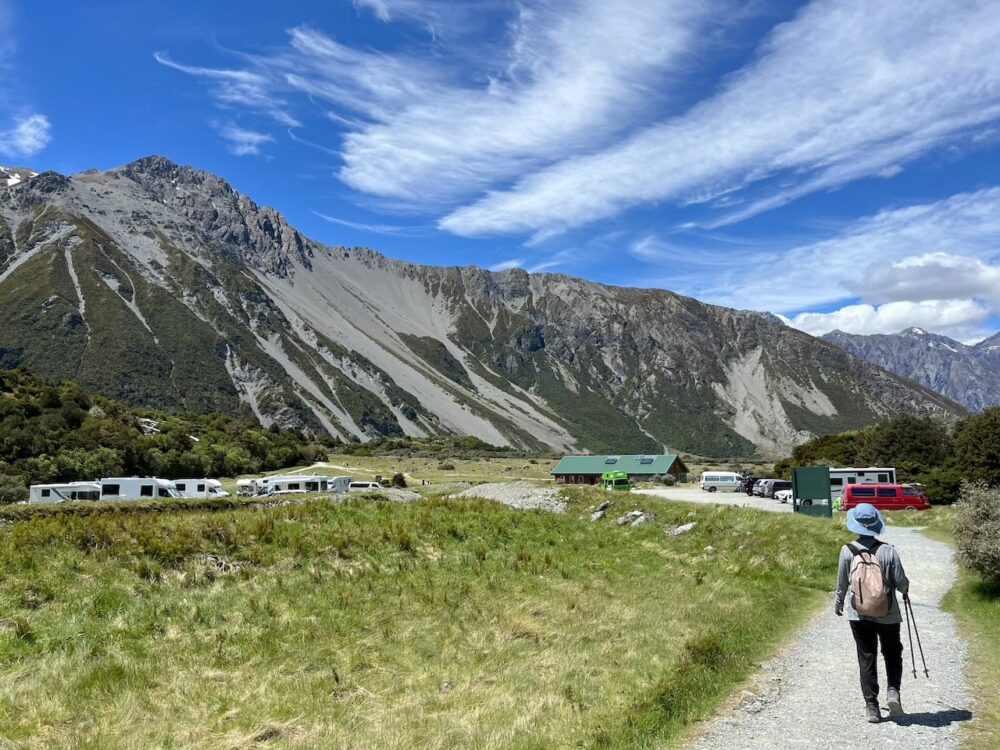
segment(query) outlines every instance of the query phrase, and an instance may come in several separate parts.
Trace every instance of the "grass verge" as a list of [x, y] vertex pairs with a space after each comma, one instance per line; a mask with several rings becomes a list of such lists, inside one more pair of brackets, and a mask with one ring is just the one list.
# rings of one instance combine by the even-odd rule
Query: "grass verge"
[[[569, 494], [568, 513], [517, 512], [486, 502], [432, 499], [412, 504], [311, 502], [281, 507], [246, 506], [175, 513], [38, 514], [0, 530], [0, 746], [97, 748], [166, 747], [266, 747], [439, 748], [449, 747], [576, 748], [660, 747], [677, 743], [683, 726], [711, 714], [717, 703], [826, 597], [843, 533], [817, 520], [731, 508], [642, 500], [657, 522], [637, 528], [587, 520], [587, 505], [607, 496], [581, 490]], [[683, 537], [666, 536], [663, 529], [695, 519], [699, 525]]]

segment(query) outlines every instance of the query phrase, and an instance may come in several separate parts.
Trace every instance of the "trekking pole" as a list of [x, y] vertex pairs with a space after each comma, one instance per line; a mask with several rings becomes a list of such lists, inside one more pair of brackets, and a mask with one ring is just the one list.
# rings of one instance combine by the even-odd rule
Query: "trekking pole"
[[911, 661], [913, 676], [916, 680], [917, 674], [915, 664], [915, 656], [913, 648], [913, 641], [909, 613], [909, 600], [907, 595], [904, 595], [904, 612], [906, 619], [909, 643], [909, 651], [911, 655]]
[[913, 626], [917, 639], [918, 646], [921, 655], [925, 676], [929, 678], [929, 671], [927, 667], [925, 658], [920, 639], [919, 632], [911, 604], [908, 595], [905, 600], [906, 605], [909, 607], [910, 613], [910, 618], [913, 622]]

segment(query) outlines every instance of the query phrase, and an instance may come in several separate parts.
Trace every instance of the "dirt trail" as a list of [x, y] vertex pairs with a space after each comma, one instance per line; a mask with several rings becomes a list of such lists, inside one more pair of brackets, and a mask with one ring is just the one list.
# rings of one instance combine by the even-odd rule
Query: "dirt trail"
[[[955, 581], [956, 569], [949, 546], [929, 539], [915, 529], [890, 528], [882, 538], [896, 546], [911, 582], [911, 599], [931, 677], [924, 678], [918, 650], [916, 656], [919, 680], [913, 679], [905, 621], [901, 629], [904, 646], [904, 675], [901, 691], [906, 717], [873, 725], [865, 723], [854, 643], [846, 619], [834, 616], [831, 603], [801, 632], [784, 652], [764, 664], [750, 686], [734, 695], [721, 715], [707, 723], [702, 734], [683, 746], [697, 750], [857, 750], [860, 746], [885, 750], [958, 750], [960, 724], [970, 718], [971, 699], [964, 676], [966, 645], [959, 637], [953, 616], [939, 609], [941, 599]], [[882, 706], [885, 698], [885, 671], [880, 656], [879, 667]]]

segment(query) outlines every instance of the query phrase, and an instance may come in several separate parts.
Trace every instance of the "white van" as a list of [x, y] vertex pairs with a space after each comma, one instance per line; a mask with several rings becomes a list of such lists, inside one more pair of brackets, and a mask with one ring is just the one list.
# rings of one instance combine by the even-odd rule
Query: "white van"
[[333, 477], [328, 480], [328, 489], [334, 493], [345, 493], [349, 492], [351, 483], [353, 482], [353, 477], [343, 476], [339, 476], [337, 477]]
[[140, 500], [163, 499], [176, 499], [180, 497], [173, 481], [152, 477], [121, 477], [117, 478], [105, 478], [100, 480], [100, 500]]
[[230, 494], [222, 488], [221, 481], [212, 479], [203, 478], [199, 479], [179, 479], [173, 480], [179, 495], [185, 498], [199, 498], [199, 499], [228, 497]]
[[701, 475], [700, 484], [701, 489], [709, 492], [724, 491], [739, 491], [743, 476], [737, 472], [719, 471], [706, 471]]
[[29, 503], [36, 504], [57, 503], [77, 501], [94, 501], [100, 499], [101, 485], [97, 482], [87, 482], [77, 481], [77, 482], [31, 485], [29, 489]]
[[382, 485], [378, 482], [372, 481], [351, 481], [349, 484], [349, 492], [358, 492], [379, 491], [383, 489]]

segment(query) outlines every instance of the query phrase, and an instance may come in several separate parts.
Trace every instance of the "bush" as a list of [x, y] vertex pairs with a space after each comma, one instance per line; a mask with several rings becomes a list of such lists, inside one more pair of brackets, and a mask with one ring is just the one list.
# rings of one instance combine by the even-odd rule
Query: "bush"
[[21, 501], [27, 499], [29, 489], [21, 477], [7, 474], [0, 474], [0, 504], [9, 504]]
[[674, 486], [676, 483], [676, 477], [671, 474], [665, 474], [660, 478], [663, 485], [668, 486]]
[[395, 473], [391, 480], [391, 486], [397, 488], [406, 488], [407, 484], [403, 473]]
[[455, 470], [455, 465], [451, 463], [442, 463], [438, 466], [438, 470], [445, 471], [451, 471]]
[[989, 579], [1000, 582], [1000, 488], [990, 488], [983, 484], [966, 483], [962, 489], [961, 498], [956, 507], [954, 529], [959, 559], [965, 566]]
[[956, 502], [960, 496], [964, 475], [959, 469], [952, 467], [932, 469], [917, 476], [915, 481], [925, 485], [924, 490], [927, 496], [933, 504], [950, 504]]
[[958, 425], [955, 443], [958, 465], [972, 481], [985, 483], [991, 486], [1000, 486], [1000, 407], [993, 407], [966, 419]]

